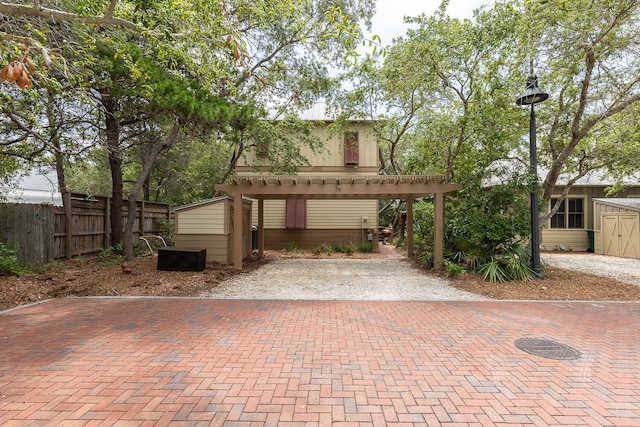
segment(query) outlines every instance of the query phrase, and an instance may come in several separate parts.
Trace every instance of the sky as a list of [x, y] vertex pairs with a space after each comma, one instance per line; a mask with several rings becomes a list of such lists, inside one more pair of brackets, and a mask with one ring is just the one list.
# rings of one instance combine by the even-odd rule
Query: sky
[[[372, 29], [371, 34], [375, 34], [381, 37], [382, 41], [382, 45], [390, 45], [394, 37], [403, 36], [408, 28], [404, 21], [404, 16], [417, 16], [423, 13], [428, 16], [432, 15], [435, 10], [439, 7], [441, 0], [376, 0], [376, 14], [372, 21]], [[447, 11], [449, 16], [461, 19], [467, 18], [471, 19], [473, 15], [473, 10], [483, 5], [489, 4], [490, 0], [450, 0]]]

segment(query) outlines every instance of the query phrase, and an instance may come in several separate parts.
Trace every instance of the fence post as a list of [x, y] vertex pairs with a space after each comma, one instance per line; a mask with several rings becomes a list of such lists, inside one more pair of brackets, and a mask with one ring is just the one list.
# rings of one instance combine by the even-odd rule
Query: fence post
[[63, 195], [64, 199], [65, 225], [65, 255], [66, 259], [72, 259], [72, 235], [73, 237], [72, 228], [72, 220], [71, 197], [71, 193], [66, 191]]
[[145, 235], [145, 221], [146, 217], [145, 206], [145, 201], [143, 200], [141, 201], [140, 202], [140, 208], [139, 229], [139, 236], [141, 236]]
[[105, 196], [104, 200], [105, 206], [104, 213], [105, 211], [104, 222], [104, 232], [103, 245], [103, 249], [108, 249], [111, 245], [110, 239], [111, 235], [110, 229], [111, 209], [110, 198]]

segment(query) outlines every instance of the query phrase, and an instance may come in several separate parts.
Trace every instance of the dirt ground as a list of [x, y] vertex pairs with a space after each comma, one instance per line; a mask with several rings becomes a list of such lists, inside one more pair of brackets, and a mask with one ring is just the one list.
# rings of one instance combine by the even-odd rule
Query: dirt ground
[[[203, 272], [177, 272], [157, 270], [157, 257], [139, 258], [129, 263], [132, 273], [124, 274], [119, 264], [104, 265], [96, 257], [84, 256], [58, 263], [46, 271], [35, 276], [17, 277], [0, 276], [0, 310], [54, 298], [77, 296], [199, 296], [202, 292], [215, 289], [221, 282], [237, 274], [244, 274], [276, 259], [298, 257], [332, 258], [349, 256], [354, 257], [386, 257], [382, 254], [326, 255], [296, 254], [279, 251], [267, 251], [264, 259], [245, 262], [245, 267], [242, 272], [235, 271], [232, 266], [208, 263]], [[640, 287], [584, 273], [547, 266], [545, 270], [546, 279], [525, 282], [491, 283], [483, 281], [481, 277], [469, 274], [447, 277], [451, 285], [459, 289], [501, 300], [580, 300], [603, 301], [640, 301]], [[438, 274], [444, 277], [445, 273], [429, 272], [425, 274]]]

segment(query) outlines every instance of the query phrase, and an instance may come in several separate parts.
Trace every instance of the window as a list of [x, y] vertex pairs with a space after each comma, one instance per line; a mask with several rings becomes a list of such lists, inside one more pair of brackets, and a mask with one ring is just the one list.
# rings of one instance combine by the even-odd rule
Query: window
[[302, 229], [306, 228], [306, 200], [300, 199], [293, 199], [289, 200], [286, 200], [286, 228], [291, 229]]
[[258, 140], [255, 145], [256, 155], [258, 159], [264, 159], [268, 158], [268, 142], [263, 140]]
[[344, 135], [344, 158], [345, 166], [358, 166], [359, 162], [359, 147], [358, 132], [346, 132]]
[[[580, 229], [584, 228], [584, 198], [566, 198], [562, 203], [557, 213], [552, 216], [550, 223], [550, 227], [556, 229], [560, 228], [575, 229]], [[550, 202], [550, 208], [553, 208], [559, 199], [557, 198], [552, 198]]]

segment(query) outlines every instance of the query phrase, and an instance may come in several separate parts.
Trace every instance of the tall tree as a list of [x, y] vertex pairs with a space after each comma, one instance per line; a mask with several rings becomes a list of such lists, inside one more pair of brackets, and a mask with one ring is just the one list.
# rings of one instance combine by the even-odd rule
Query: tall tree
[[539, 110], [542, 146], [541, 163], [548, 169], [542, 185], [542, 198], [548, 202], [555, 193], [559, 178], [563, 175], [567, 182], [562, 195], [553, 210], [542, 217], [543, 222], [558, 209], [562, 200], [577, 180], [593, 172], [619, 177], [621, 172], [634, 174], [640, 172], [640, 144], [637, 138], [637, 106], [640, 99], [640, 54], [637, 49], [640, 38], [640, 0], [604, 1], [525, 0], [521, 2], [512, 2], [519, 14], [518, 32], [522, 35], [521, 43], [522, 49], [520, 68], [526, 70], [528, 61], [532, 60], [544, 89], [552, 95]]

